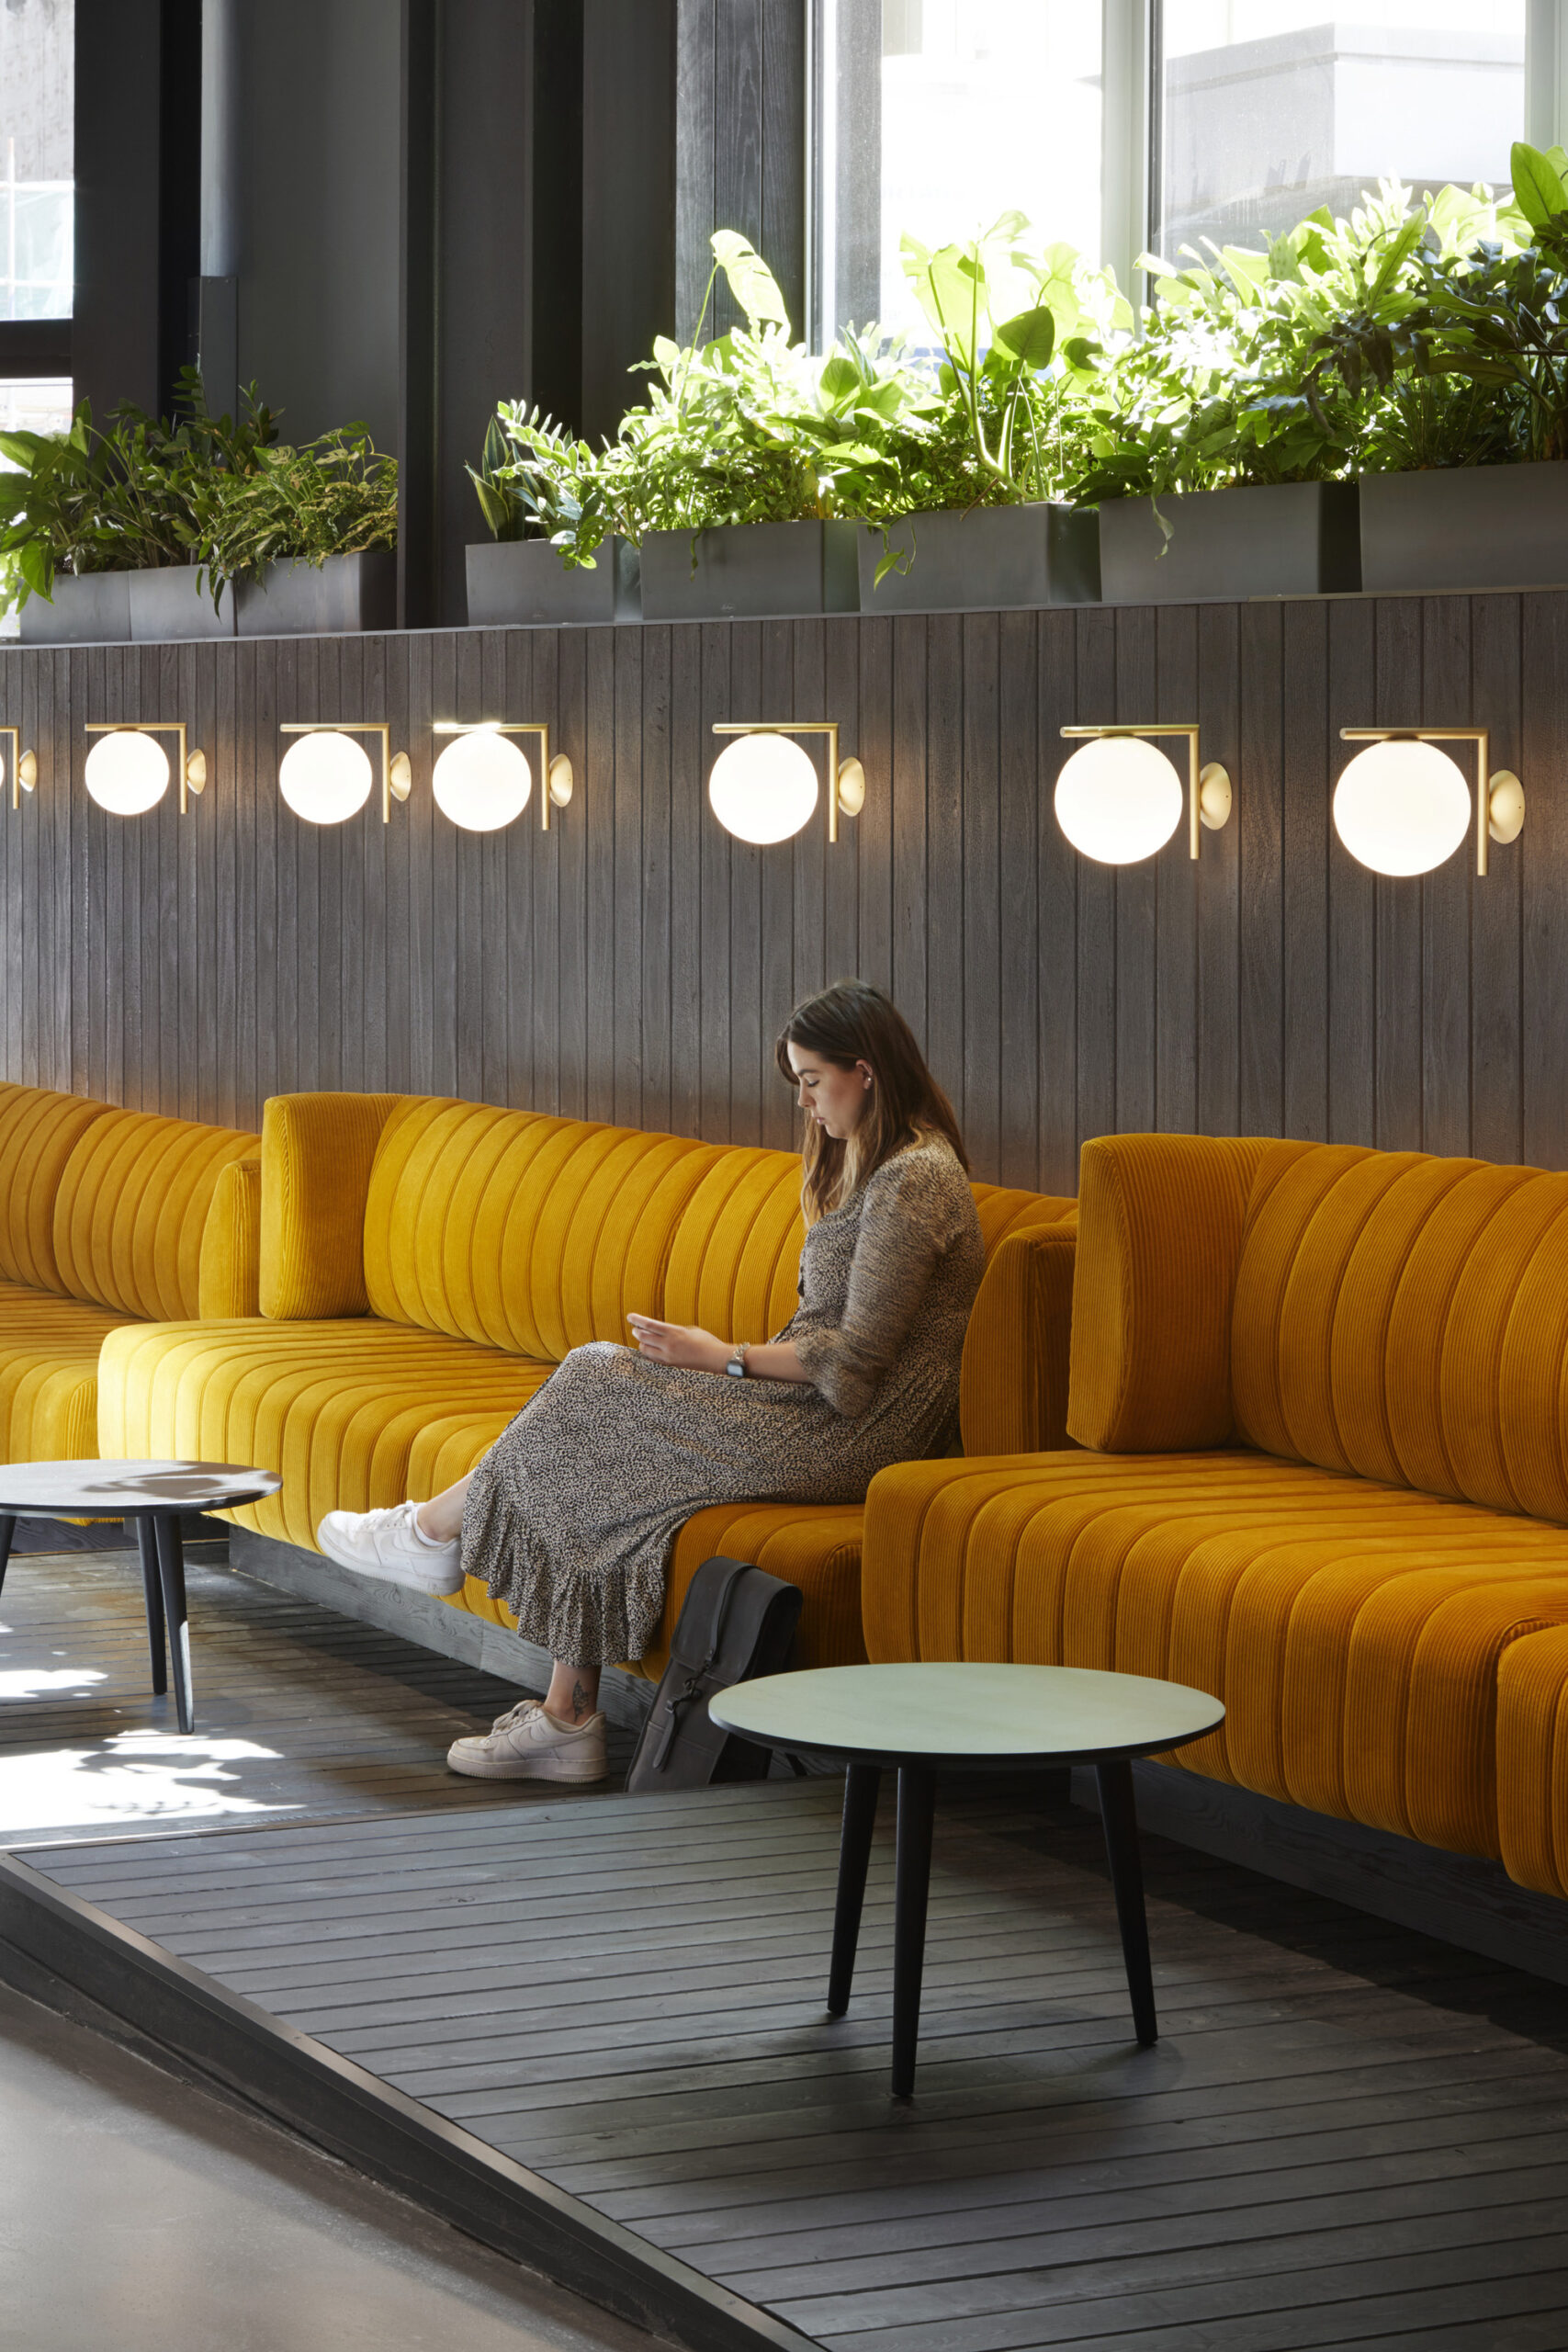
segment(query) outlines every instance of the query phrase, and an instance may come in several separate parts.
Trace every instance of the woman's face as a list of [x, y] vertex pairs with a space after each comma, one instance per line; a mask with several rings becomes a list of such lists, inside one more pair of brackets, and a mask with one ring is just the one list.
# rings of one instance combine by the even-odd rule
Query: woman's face
[[829, 1136], [843, 1141], [854, 1132], [869, 1101], [874, 1074], [864, 1060], [846, 1069], [791, 1042], [787, 1046], [788, 1058], [797, 1080], [797, 1101], [807, 1117], [815, 1119]]

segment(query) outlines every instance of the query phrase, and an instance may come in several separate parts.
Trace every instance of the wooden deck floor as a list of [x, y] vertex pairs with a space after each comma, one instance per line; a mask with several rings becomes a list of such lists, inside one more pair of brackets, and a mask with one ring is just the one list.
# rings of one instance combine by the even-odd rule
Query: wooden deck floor
[[819, 1782], [291, 1827], [31, 1852], [31, 1867], [834, 2352], [1275, 2352], [1276, 2347], [1441, 2346], [1447, 2352], [1558, 2352], [1568, 2340], [1568, 2059], [1562, 1991], [1156, 1839], [1146, 1842], [1162, 2041], [1146, 2053], [1133, 2046], [1112, 1911], [1092, 1818], [997, 1791], [940, 1808], [920, 2076], [911, 2107], [888, 2100], [892, 1855], [885, 1822], [874, 1860], [860, 1974], [849, 2018], [829, 2025], [822, 2013], [839, 1790]]
[[[188, 1831], [242, 1819], [256, 1824], [407, 1809], [500, 1811], [534, 1801], [529, 1792], [460, 1778], [445, 1769], [445, 1750], [456, 1736], [486, 1724], [520, 1694], [498, 1679], [230, 1570], [221, 1545], [192, 1545], [186, 1555], [196, 1700], [196, 1731], [180, 1736], [171, 1697], [152, 1697], [140, 1571], [133, 1553], [100, 1549], [13, 1555], [0, 1596], [0, 1848], [20, 1850], [41, 1840]], [[612, 1760], [624, 1764], [626, 1739], [612, 1735]]]

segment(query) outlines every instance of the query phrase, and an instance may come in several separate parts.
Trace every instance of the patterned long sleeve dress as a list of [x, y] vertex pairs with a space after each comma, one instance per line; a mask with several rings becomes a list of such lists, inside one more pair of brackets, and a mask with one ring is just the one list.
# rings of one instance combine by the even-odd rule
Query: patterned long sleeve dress
[[776, 1339], [795, 1342], [808, 1382], [730, 1378], [646, 1359], [632, 1347], [600, 1341], [572, 1350], [474, 1469], [461, 1531], [463, 1567], [510, 1605], [523, 1635], [571, 1666], [637, 1659], [660, 1625], [671, 1539], [693, 1512], [723, 1500], [856, 1502], [884, 1466], [942, 1451], [954, 1427], [964, 1334], [984, 1268], [984, 1248], [967, 1178], [946, 1140], [933, 1136], [892, 1157], [851, 1199], [808, 1229], [801, 1259], [798, 1310]]

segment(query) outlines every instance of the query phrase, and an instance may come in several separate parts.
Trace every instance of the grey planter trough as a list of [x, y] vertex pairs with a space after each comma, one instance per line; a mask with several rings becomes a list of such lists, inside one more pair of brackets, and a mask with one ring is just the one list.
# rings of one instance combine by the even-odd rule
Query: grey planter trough
[[858, 610], [857, 531], [854, 522], [808, 520], [717, 526], [697, 531], [665, 531], [647, 533], [641, 547], [642, 608], [644, 620], [658, 622], [694, 619], [811, 616]]
[[1359, 480], [1362, 585], [1369, 591], [1467, 590], [1568, 584], [1568, 460], [1364, 475]]
[[[1182, 495], [1105, 500], [1100, 507], [1100, 550], [1102, 595], [1107, 603], [1159, 604], [1356, 591], [1361, 584], [1355, 482], [1307, 483], [1235, 487]], [[1160, 526], [1161, 516], [1171, 527], [1168, 541]]]
[[233, 598], [236, 632], [242, 638], [388, 631], [397, 626], [397, 558], [390, 550], [379, 549], [328, 558], [318, 567], [303, 561], [271, 563], [258, 580], [243, 580], [225, 590], [225, 605]]
[[[1043, 503], [998, 508], [927, 512], [905, 517], [886, 527], [862, 525], [858, 529], [860, 610], [900, 613], [1028, 608], [1098, 602], [1100, 594], [1098, 515], [1094, 511]], [[877, 566], [888, 551], [901, 560], [874, 585]]]
[[592, 570], [565, 565], [558, 549], [543, 539], [469, 544], [466, 549], [468, 618], [471, 627], [610, 624], [641, 617], [639, 555], [637, 547], [619, 537], [599, 547]]
[[73, 644], [130, 641], [131, 632], [128, 583], [132, 575], [124, 571], [106, 571], [84, 575], [56, 574], [51, 602], [32, 594], [19, 612], [19, 637], [23, 644]]
[[233, 639], [235, 632], [234, 602], [231, 588], [224, 589], [220, 608], [216, 610], [204, 568], [186, 565], [135, 571], [128, 575], [131, 640], [138, 642], [162, 642]]

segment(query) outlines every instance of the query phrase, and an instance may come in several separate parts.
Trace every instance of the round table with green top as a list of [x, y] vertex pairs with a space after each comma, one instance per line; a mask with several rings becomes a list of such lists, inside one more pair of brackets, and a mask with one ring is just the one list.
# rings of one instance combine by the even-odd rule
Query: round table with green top
[[1185, 1686], [1135, 1675], [1064, 1667], [931, 1662], [857, 1666], [794, 1672], [742, 1682], [711, 1699], [708, 1714], [720, 1726], [777, 1751], [848, 1765], [827, 2009], [837, 2018], [848, 2008], [882, 1771], [898, 1773], [895, 1888], [893, 2094], [900, 2098], [913, 2095], [937, 1772], [1094, 1767], [1137, 2039], [1145, 2047], [1157, 2038], [1131, 1766], [1133, 1758], [1180, 1747], [1216, 1728], [1225, 1714], [1218, 1700]]

